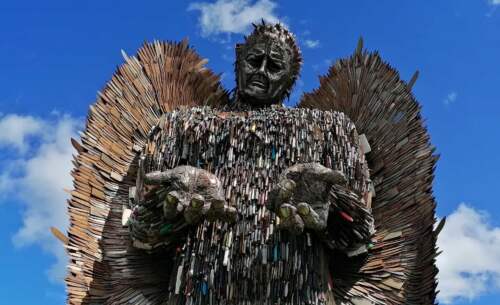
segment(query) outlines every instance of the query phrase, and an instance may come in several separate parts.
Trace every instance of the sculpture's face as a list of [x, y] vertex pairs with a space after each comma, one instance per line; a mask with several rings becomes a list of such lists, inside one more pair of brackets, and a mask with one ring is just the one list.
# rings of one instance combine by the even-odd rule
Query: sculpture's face
[[238, 89], [244, 102], [256, 106], [262, 106], [274, 104], [282, 101], [287, 91], [292, 85], [291, 56], [290, 52], [281, 43], [271, 40], [261, 41], [249, 46], [238, 55], [238, 64], [237, 68], [238, 78]]

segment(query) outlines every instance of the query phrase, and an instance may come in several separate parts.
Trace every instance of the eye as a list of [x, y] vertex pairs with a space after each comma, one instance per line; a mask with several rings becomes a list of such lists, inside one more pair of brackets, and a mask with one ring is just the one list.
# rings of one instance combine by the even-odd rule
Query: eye
[[275, 73], [281, 71], [283, 67], [282, 67], [281, 63], [279, 63], [275, 61], [270, 59], [268, 62], [268, 67], [269, 71]]
[[246, 60], [253, 68], [259, 68], [261, 63], [262, 63], [262, 56], [259, 56], [251, 55], [247, 57]]

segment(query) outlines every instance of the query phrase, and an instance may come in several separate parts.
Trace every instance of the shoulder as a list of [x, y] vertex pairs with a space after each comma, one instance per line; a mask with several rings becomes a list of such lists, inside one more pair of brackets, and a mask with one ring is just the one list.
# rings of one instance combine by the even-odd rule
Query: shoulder
[[164, 116], [170, 119], [183, 120], [187, 120], [191, 119], [192, 120], [201, 119], [214, 118], [218, 116], [222, 112], [216, 108], [209, 106], [197, 106], [193, 107], [180, 107], [173, 110], [164, 114]]
[[311, 108], [288, 108], [288, 113], [296, 117], [301, 117], [301, 118], [324, 124], [329, 127], [337, 130], [341, 129], [345, 133], [357, 133], [355, 124], [349, 117], [348, 115], [343, 112], [337, 111], [327, 111]]

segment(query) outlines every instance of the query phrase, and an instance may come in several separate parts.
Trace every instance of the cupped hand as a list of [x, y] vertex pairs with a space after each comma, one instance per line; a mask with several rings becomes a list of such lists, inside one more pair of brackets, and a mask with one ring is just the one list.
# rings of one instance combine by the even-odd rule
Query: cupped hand
[[296, 234], [300, 233], [307, 229], [318, 231], [326, 230], [330, 202], [329, 195], [332, 184], [346, 184], [346, 179], [342, 172], [328, 168], [318, 163], [303, 163], [289, 167], [281, 176], [277, 184], [271, 191], [268, 198], [267, 207], [279, 215], [280, 219], [280, 227]]
[[153, 172], [149, 173], [144, 176], [144, 183], [148, 185], [160, 185], [166, 188], [166, 196], [162, 204], [164, 215], [167, 219], [173, 219], [182, 214], [188, 224], [193, 224], [197, 223], [205, 218], [212, 220], [221, 220], [227, 222], [235, 222], [237, 217], [237, 212], [235, 208], [227, 205], [224, 199], [224, 195], [221, 182], [215, 175], [203, 169], [190, 166], [179, 166], [169, 170]]

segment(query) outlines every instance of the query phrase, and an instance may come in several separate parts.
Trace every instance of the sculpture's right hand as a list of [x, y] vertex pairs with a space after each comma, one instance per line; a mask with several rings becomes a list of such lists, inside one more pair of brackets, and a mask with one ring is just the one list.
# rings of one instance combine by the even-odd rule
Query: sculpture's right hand
[[237, 217], [237, 212], [235, 208], [227, 205], [224, 199], [224, 195], [221, 181], [214, 174], [202, 169], [190, 166], [180, 166], [163, 172], [153, 172], [149, 173], [144, 176], [144, 183], [148, 185], [160, 185], [166, 188], [167, 193], [166, 197], [163, 201], [163, 206], [164, 216], [168, 219], [174, 219], [182, 213], [187, 223], [194, 224], [199, 222], [205, 218], [212, 220], [221, 220], [227, 222], [235, 222]]

